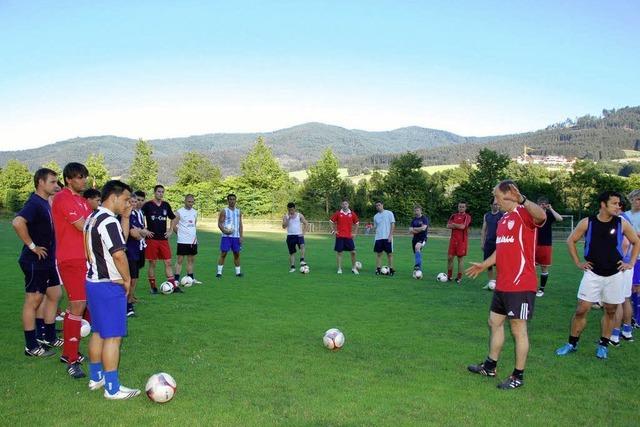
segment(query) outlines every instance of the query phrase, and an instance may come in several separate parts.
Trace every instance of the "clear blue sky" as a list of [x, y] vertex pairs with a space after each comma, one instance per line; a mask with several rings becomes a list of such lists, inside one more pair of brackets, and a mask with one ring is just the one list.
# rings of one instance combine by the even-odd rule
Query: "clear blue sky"
[[312, 121], [368, 130], [386, 130], [411, 125], [448, 130], [463, 135], [491, 135], [535, 130], [568, 117], [601, 113], [601, 109], [640, 105], [640, 2], [636, 0], [584, 1], [543, 0], [529, 1], [224, 1], [72, 1], [0, 0], [0, 151], [38, 146], [73, 137], [105, 134], [151, 138], [219, 132], [268, 131]]

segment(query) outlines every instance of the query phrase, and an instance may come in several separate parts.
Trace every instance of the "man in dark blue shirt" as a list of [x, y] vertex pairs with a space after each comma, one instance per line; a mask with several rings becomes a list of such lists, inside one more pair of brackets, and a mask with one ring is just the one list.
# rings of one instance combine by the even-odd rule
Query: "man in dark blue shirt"
[[421, 252], [423, 247], [426, 245], [427, 237], [427, 231], [430, 223], [429, 218], [425, 215], [423, 215], [421, 206], [417, 205], [414, 208], [414, 217], [411, 223], [410, 233], [413, 235], [412, 242], [412, 248], [414, 252], [415, 261], [414, 270], [422, 270], [422, 256]]
[[[481, 247], [483, 251], [484, 260], [490, 257], [496, 249], [496, 232], [498, 223], [504, 213], [499, 211], [499, 207], [496, 201], [492, 198], [491, 205], [491, 210], [484, 214], [483, 223], [481, 234]], [[492, 290], [495, 289], [496, 283], [495, 278], [496, 276], [492, 266], [487, 269], [487, 273], [489, 281], [482, 289]]]
[[[34, 175], [35, 194], [33, 192], [21, 210], [17, 213], [12, 223], [16, 233], [24, 244], [19, 259], [19, 264], [25, 276], [25, 301], [22, 314], [25, 343], [24, 355], [32, 357], [47, 357], [55, 354], [48, 347], [60, 347], [64, 343], [56, 337], [55, 324], [56, 311], [61, 294], [60, 283], [55, 264], [55, 236], [49, 201], [49, 197], [55, 194], [57, 187], [57, 173], [50, 169], [40, 168]], [[36, 331], [36, 312], [46, 295], [43, 337], [39, 337]]]

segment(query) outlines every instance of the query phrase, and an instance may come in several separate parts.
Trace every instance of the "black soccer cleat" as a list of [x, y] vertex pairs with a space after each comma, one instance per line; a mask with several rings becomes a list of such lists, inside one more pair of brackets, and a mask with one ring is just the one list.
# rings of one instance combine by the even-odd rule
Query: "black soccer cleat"
[[175, 286], [173, 290], [173, 293], [184, 293], [186, 292], [182, 290], [179, 286]]
[[504, 381], [497, 385], [497, 389], [508, 390], [518, 388], [524, 385], [524, 383], [523, 379], [519, 379], [515, 376], [511, 375]]
[[46, 348], [56, 347], [57, 348], [62, 347], [64, 343], [64, 340], [60, 338], [56, 338], [53, 342], [50, 342], [45, 339], [37, 339], [37, 342], [43, 346], [46, 346]]
[[86, 375], [83, 371], [79, 362], [75, 362], [75, 363], [67, 365], [67, 371], [69, 375], [70, 376], [75, 379], [78, 379], [86, 377]]
[[242, 273], [238, 273], [237, 272], [236, 277], [243, 277], [243, 273], [241, 272]]
[[41, 358], [53, 356], [55, 352], [40, 345], [32, 349], [25, 347], [24, 352], [25, 356], [32, 357], [43, 357]]
[[154, 287], [155, 288], [151, 288], [150, 293], [152, 295], [157, 295], [158, 293], [158, 289]]
[[222, 273], [218, 273], [216, 274], [216, 278], [217, 278], [221, 279], [222, 277]]
[[467, 368], [470, 372], [489, 377], [495, 377], [496, 375], [496, 370], [495, 368], [491, 369], [486, 368], [484, 362], [476, 365], [469, 365]]

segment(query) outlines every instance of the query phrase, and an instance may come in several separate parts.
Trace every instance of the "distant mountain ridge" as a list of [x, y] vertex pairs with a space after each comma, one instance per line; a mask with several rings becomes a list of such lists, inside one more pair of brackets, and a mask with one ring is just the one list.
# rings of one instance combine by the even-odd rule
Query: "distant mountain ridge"
[[[626, 107], [618, 110], [603, 110], [603, 117], [585, 116], [572, 121], [568, 119], [539, 131], [510, 135], [483, 137], [465, 137], [446, 131], [413, 126], [387, 131], [372, 132], [312, 122], [270, 132], [250, 133], [217, 133], [177, 138], [149, 140], [161, 168], [160, 182], [171, 183], [175, 179], [173, 175], [185, 151], [197, 151], [209, 158], [226, 175], [239, 173], [240, 163], [259, 136], [263, 137], [282, 166], [288, 171], [306, 168], [317, 160], [326, 148], [331, 148], [340, 160], [342, 166], [361, 168], [384, 167], [398, 154], [413, 150], [423, 157], [426, 165], [458, 163], [463, 160], [473, 160], [481, 147], [487, 147], [514, 157], [522, 152], [524, 145], [531, 147], [539, 154], [554, 154], [599, 160], [621, 157], [623, 149], [640, 150], [640, 107]], [[108, 135], [70, 139], [34, 149], [0, 152], [0, 167], [10, 159], [17, 159], [27, 164], [33, 170], [52, 159], [62, 166], [70, 161], [85, 161], [90, 154], [102, 153], [112, 176], [126, 176], [133, 159], [136, 139]]]

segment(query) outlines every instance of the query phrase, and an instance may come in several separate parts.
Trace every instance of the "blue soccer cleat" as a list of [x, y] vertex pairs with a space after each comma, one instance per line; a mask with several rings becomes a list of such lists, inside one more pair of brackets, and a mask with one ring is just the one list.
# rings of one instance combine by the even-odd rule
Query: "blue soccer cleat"
[[556, 350], [556, 355], [560, 356], [564, 356], [576, 351], [577, 351], [577, 348], [571, 344], [570, 343], [566, 343], [566, 344]]

